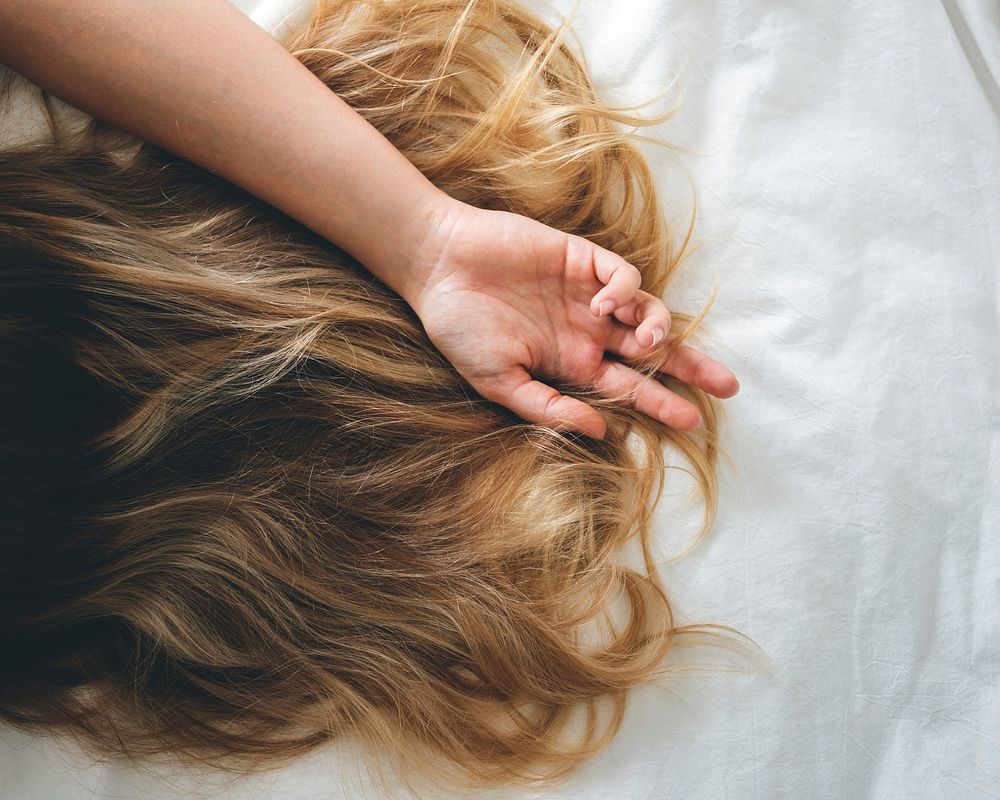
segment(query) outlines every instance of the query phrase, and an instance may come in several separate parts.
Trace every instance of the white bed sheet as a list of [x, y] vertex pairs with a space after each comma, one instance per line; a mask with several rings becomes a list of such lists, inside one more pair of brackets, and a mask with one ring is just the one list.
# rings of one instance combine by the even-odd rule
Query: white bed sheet
[[[489, 792], [482, 798], [798, 798], [979, 800], [1000, 797], [1000, 388], [998, 273], [1000, 262], [1000, 7], [994, 0], [814, 0], [580, 0], [574, 23], [595, 76], [608, 100], [646, 99], [678, 73], [686, 96], [679, 112], [657, 134], [694, 152], [679, 158], [649, 149], [671, 208], [684, 211], [690, 177], [699, 199], [696, 248], [669, 299], [671, 307], [697, 310], [717, 277], [721, 288], [711, 317], [715, 353], [739, 373], [743, 392], [729, 402], [725, 439], [735, 467], [724, 470], [720, 518], [706, 543], [665, 569], [680, 619], [731, 624], [759, 641], [774, 663], [770, 674], [711, 676], [675, 684], [675, 695], [654, 688], [637, 692], [624, 728], [610, 748], [560, 787], [543, 793]], [[346, 747], [335, 748], [268, 776], [237, 780], [191, 773], [139, 772], [121, 765], [87, 763], [48, 742], [5, 730], [0, 737], [0, 794], [4, 799], [351, 798], [375, 796], [374, 784]], [[684, 545], [678, 532], [692, 513], [663, 508], [659, 520], [665, 553]], [[272, 31], [297, 0], [241, 4]]]

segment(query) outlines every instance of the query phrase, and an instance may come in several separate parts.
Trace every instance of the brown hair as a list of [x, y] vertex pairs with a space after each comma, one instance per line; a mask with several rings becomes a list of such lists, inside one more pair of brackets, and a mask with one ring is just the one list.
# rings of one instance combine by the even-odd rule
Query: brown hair
[[[242, 769], [277, 763], [345, 733], [403, 758], [434, 752], [457, 780], [479, 784], [558, 777], [606, 743], [620, 722], [628, 689], [656, 677], [672, 645], [735, 635], [720, 625], [676, 625], [652, 557], [650, 512], [662, 488], [665, 445], [685, 459], [704, 496], [708, 528], [716, 502], [717, 408], [710, 396], [660, 375], [696, 403], [706, 425], [698, 432], [678, 432], [579, 387], [566, 387], [605, 409], [609, 436], [599, 442], [529, 424], [478, 397], [430, 344], [411, 310], [348, 257], [286, 217], [209, 174], [149, 147], [126, 161], [96, 149], [51, 148], [0, 155], [0, 504], [0, 716], [16, 724], [74, 732], [98, 751], [136, 757], [167, 751]], [[441, 188], [472, 204], [518, 212], [613, 249], [641, 270], [646, 290], [661, 294], [680, 257], [671, 249], [649, 170], [622, 125], [642, 122], [599, 102], [581, 63], [557, 31], [505, 0], [325, 3], [292, 49], [309, 68], [377, 127]], [[617, 554], [630, 539], [642, 546], [644, 569], [624, 567]], [[674, 313], [675, 343], [690, 333], [692, 317]]]

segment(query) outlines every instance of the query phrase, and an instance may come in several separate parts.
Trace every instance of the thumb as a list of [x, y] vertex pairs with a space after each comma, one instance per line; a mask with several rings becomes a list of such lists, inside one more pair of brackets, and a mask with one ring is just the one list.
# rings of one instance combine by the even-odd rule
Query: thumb
[[572, 430], [602, 440], [607, 430], [606, 422], [598, 411], [582, 401], [562, 394], [549, 385], [533, 379], [523, 367], [515, 367], [481, 387], [474, 386], [484, 398], [504, 406], [526, 420], [558, 430]]

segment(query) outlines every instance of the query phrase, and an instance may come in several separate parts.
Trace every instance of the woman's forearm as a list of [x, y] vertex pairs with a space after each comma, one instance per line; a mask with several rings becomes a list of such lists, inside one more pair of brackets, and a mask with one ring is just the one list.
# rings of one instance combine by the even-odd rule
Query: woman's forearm
[[406, 299], [420, 279], [413, 257], [451, 201], [425, 178], [399, 151], [256, 24], [225, 0], [169, 0], [165, 2], [118, 0], [5, 0], [0, 5], [0, 60], [57, 96], [99, 118], [196, 163], [269, 202], [352, 254]]

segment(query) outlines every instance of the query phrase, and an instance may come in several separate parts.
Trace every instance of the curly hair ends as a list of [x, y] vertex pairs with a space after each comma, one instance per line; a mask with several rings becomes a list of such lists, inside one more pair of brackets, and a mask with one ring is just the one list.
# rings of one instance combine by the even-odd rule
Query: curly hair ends
[[[699, 433], [673, 431], [621, 404], [600, 400], [610, 424], [606, 441], [595, 441], [526, 423], [475, 395], [430, 343], [410, 309], [351, 259], [282, 214], [189, 164], [146, 146], [128, 161], [98, 149], [60, 148], [0, 154], [0, 548], [0, 717], [16, 725], [72, 733], [98, 752], [136, 758], [167, 752], [241, 771], [276, 765], [343, 734], [470, 786], [558, 778], [606, 744], [620, 723], [629, 689], [664, 675], [664, 657], [675, 644], [740, 637], [724, 625], [676, 625], [651, 552], [651, 510], [662, 490], [665, 446], [685, 459], [704, 496], [706, 531], [716, 505], [717, 407], [709, 395], [660, 376], [696, 403], [706, 424]], [[677, 264], [648, 169], [622, 124], [643, 123], [599, 102], [583, 66], [556, 30], [506, 0], [373, 0], [323, 4], [292, 49], [305, 65], [378, 128], [435, 183], [468, 203], [520, 213], [613, 249], [641, 269], [646, 289], [661, 294]], [[645, 568], [624, 567], [618, 553], [629, 540], [641, 545]], [[675, 312], [673, 332], [685, 337], [699, 320]]]

